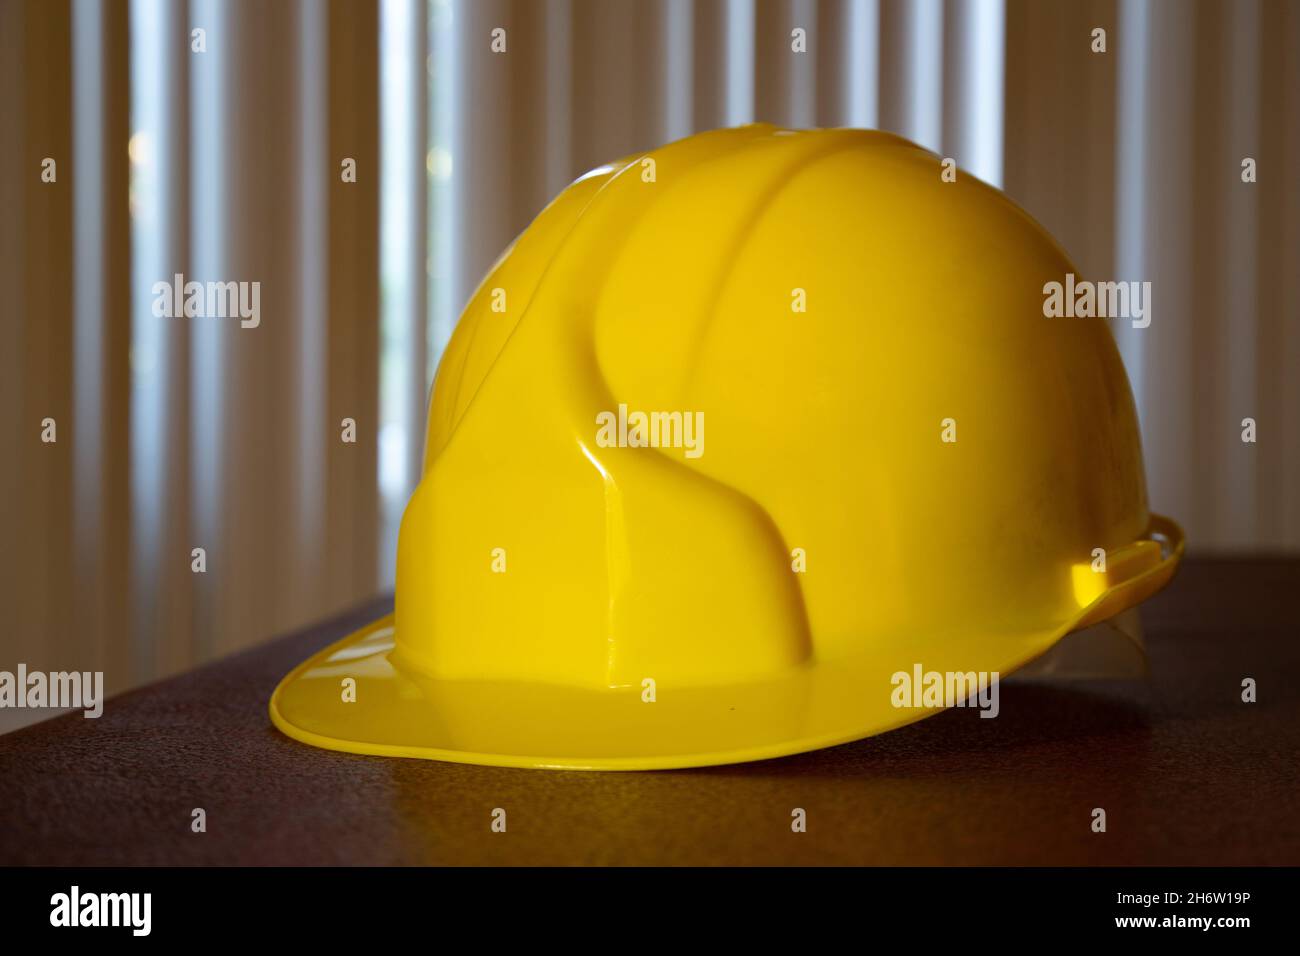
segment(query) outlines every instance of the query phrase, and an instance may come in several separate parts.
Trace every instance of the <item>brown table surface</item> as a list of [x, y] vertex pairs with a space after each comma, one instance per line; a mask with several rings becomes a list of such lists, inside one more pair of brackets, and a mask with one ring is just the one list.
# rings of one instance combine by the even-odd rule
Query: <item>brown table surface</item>
[[[952, 710], [875, 738], [806, 755], [721, 768], [629, 774], [513, 770], [330, 753], [290, 741], [270, 725], [265, 704], [279, 677], [312, 652], [389, 609], [387, 598], [335, 620], [111, 700], [98, 721], [70, 714], [0, 737], [0, 863], [79, 865], [136, 864], [784, 864], [1300, 864], [1300, 653], [1297, 644], [1300, 560], [1189, 560], [1171, 586], [1143, 608], [1152, 678], [1130, 682], [1003, 685], [999, 719], [980, 721], [975, 710]], [[1240, 702], [1240, 682], [1247, 675], [1258, 680], [1258, 703]], [[1095, 835], [1089, 826], [1093, 807], [1107, 808], [1108, 832]], [[489, 832], [493, 807], [508, 809], [508, 833]], [[808, 832], [790, 832], [791, 807], [807, 810]], [[206, 808], [207, 833], [189, 830], [193, 807]]]

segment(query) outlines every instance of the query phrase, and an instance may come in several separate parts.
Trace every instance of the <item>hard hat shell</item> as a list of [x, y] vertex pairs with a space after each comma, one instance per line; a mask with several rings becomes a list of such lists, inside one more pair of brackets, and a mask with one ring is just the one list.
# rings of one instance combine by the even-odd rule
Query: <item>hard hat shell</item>
[[[530, 767], [650, 770], [774, 757], [866, 737], [935, 712], [898, 703], [896, 674], [1005, 675], [1043, 653], [1065, 634], [1129, 609], [1168, 582], [1183, 551], [1176, 524], [1148, 513], [1136, 412], [1121, 361], [1105, 319], [1045, 317], [1044, 286], [1077, 271], [1053, 239], [1003, 193], [963, 173], [946, 183], [937, 156], [888, 133], [853, 130], [792, 131], [761, 125], [704, 133], [590, 172], [559, 194], [496, 264], [470, 301], [439, 365], [429, 411], [424, 475], [402, 518], [395, 614], [326, 649], [286, 676], [270, 702], [274, 723], [297, 740], [344, 751]], [[355, 702], [343, 701], [342, 678], [356, 680]], [[645, 422], [655, 415], [660, 441], [649, 445]]]

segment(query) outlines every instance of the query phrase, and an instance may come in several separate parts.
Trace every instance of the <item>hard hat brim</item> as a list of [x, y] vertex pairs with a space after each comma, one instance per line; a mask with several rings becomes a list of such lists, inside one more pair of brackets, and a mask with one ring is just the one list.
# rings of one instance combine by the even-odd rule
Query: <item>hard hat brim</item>
[[273, 724], [289, 737], [318, 747], [352, 753], [523, 768], [593, 770], [656, 770], [738, 763], [785, 756], [865, 738], [933, 715], [935, 708], [893, 706], [889, 676], [922, 663], [928, 672], [995, 672], [1003, 678], [1043, 654], [1069, 632], [1115, 615], [1152, 595], [1171, 579], [1183, 552], [1183, 533], [1173, 521], [1152, 515], [1151, 534], [1163, 545], [1160, 560], [1130, 576], [1109, 579], [1105, 590], [1070, 619], [1054, 627], [1025, 633], [965, 633], [901, 641], [855, 658], [811, 662], [775, 679], [723, 686], [658, 687], [651, 703], [639, 685], [597, 691], [544, 683], [438, 680], [394, 663], [395, 629], [390, 614], [312, 656], [281, 680], [268, 705]]

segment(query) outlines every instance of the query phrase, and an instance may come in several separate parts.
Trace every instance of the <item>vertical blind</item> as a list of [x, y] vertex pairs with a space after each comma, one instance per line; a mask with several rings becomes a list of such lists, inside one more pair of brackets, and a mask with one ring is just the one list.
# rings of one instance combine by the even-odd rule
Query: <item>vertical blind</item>
[[[1300, 187], [1300, 4], [1278, 0], [471, 0], [288, 0], [0, 0], [0, 277], [6, 288], [0, 358], [3, 538], [0, 605], [11, 614], [3, 658], [49, 669], [104, 669], [111, 690], [161, 676], [336, 611], [391, 585], [397, 520], [421, 469], [424, 409], [439, 353], [477, 279], [550, 197], [587, 168], [704, 129], [761, 120], [791, 126], [861, 125], [897, 131], [1006, 190], [1059, 238], [1084, 275], [1153, 282], [1152, 326], [1114, 326], [1140, 408], [1152, 504], [1184, 519], [1192, 550], [1300, 549]], [[151, 285], [179, 274], [198, 281], [260, 281], [261, 323], [153, 315]], [[1241, 442], [1241, 419], [1256, 419], [1259, 442]], [[1243, 183], [1241, 162], [1255, 159], [1259, 181]], [[57, 421], [57, 442], [41, 442], [45, 418]], [[57, 161], [57, 181], [41, 181], [44, 158]], [[343, 419], [355, 421], [357, 442], [341, 441]]]

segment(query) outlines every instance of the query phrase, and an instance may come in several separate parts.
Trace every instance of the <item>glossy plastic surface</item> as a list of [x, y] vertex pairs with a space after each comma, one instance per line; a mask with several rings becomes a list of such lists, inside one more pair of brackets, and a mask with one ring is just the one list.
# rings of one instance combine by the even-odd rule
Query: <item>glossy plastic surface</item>
[[[381, 622], [315, 657], [284, 680], [270, 705], [277, 727], [305, 742], [343, 750], [519, 766], [630, 769], [686, 766], [771, 757], [872, 735], [934, 712], [893, 706], [891, 676], [900, 671], [1011, 672], [1070, 631], [1130, 608], [1169, 580], [1183, 548], [1176, 525], [1148, 514], [1136, 417], [1124, 370], [1104, 319], [1044, 317], [1043, 285], [1077, 271], [1049, 235], [1001, 193], [964, 174], [944, 184], [936, 156], [889, 134], [849, 130], [799, 132], [755, 126], [698, 135], [588, 174], [559, 195], [497, 263], [467, 306], [439, 368], [429, 415], [424, 478], [405, 512], [399, 541], [396, 620]], [[597, 416], [630, 412], [703, 414], [701, 454], [682, 447], [604, 447]], [[357, 679], [356, 703], [342, 701], [342, 677]], [[1093, 571], [1097, 547], [1111, 556], [1105, 572]]]

